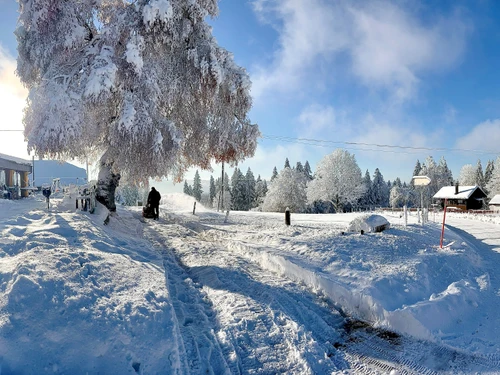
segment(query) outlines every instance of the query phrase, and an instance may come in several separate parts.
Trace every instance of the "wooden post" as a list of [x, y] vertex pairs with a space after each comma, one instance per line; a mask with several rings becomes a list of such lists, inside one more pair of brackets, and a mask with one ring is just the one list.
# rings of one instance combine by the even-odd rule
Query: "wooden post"
[[287, 207], [285, 211], [285, 224], [288, 226], [290, 226], [291, 223], [290, 212], [289, 208]]
[[440, 242], [440, 248], [442, 248], [444, 235], [445, 223], [446, 213], [447, 203], [447, 199], [445, 199], [444, 208], [444, 213], [442, 227]]
[[196, 205], [196, 201], [194, 202], [193, 211], [193, 215], [195, 215]]
[[28, 172], [21, 172], [21, 196], [23, 197], [27, 197], [29, 196], [29, 192], [27, 188], [29, 185], [29, 179]]

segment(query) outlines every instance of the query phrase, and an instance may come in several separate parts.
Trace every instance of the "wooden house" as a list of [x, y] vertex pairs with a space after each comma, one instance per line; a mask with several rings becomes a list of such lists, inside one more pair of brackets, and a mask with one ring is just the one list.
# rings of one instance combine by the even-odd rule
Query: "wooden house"
[[485, 200], [487, 196], [479, 186], [462, 186], [457, 185], [453, 186], [446, 186], [441, 188], [432, 198], [444, 209], [445, 198], [447, 201], [447, 207], [454, 207], [461, 210], [467, 210], [482, 209], [485, 204]]

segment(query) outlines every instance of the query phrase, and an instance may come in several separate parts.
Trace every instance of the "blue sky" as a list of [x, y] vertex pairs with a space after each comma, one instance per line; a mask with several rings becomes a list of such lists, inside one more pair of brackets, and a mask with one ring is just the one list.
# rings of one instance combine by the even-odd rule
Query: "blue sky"
[[[409, 182], [417, 158], [422, 162], [430, 154], [438, 161], [444, 155], [456, 179], [463, 164], [475, 164], [480, 158], [484, 167], [487, 161], [500, 156], [500, 1], [392, 1], [276, 0], [221, 0], [219, 17], [210, 21], [219, 44], [233, 52], [236, 62], [245, 67], [251, 76], [254, 105], [250, 115], [252, 121], [259, 124], [262, 134], [255, 157], [239, 165], [244, 171], [248, 168], [268, 179], [275, 164], [280, 170], [287, 156], [293, 166], [298, 161], [309, 161], [313, 170], [320, 159], [338, 147], [345, 148], [354, 154], [363, 173], [368, 169], [371, 175], [378, 166], [387, 181], [398, 177]], [[3, 103], [2, 113], [12, 113], [1, 123], [0, 128], [22, 128], [20, 122], [24, 92], [15, 81], [10, 70], [15, 67], [16, 43], [13, 33], [17, 16], [17, 4], [12, 0], [0, 0], [0, 99]], [[15, 147], [16, 156], [26, 156], [21, 135], [0, 132], [0, 148]], [[380, 145], [403, 146], [408, 148], [381, 147]], [[216, 175], [220, 169], [214, 165]]]

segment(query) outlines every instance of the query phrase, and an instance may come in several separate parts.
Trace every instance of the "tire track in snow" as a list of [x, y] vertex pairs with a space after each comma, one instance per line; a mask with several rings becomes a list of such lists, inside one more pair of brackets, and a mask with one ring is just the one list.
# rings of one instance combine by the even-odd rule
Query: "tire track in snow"
[[[162, 229], [162, 234], [171, 244], [178, 260], [183, 264], [184, 269], [200, 288], [213, 305], [219, 324], [216, 333], [223, 347], [227, 345], [234, 348], [234, 354], [226, 358], [234, 373], [303, 374], [332, 373], [347, 366], [342, 358], [337, 356], [337, 350], [332, 345], [340, 339], [340, 331], [345, 319], [337, 312], [305, 288], [268, 270], [263, 269], [259, 265], [244, 258], [187, 228], [182, 228], [176, 225], [170, 225]], [[169, 231], [174, 231], [176, 235], [169, 236]], [[179, 232], [185, 232], [180, 237]]]
[[176, 317], [182, 341], [180, 351], [185, 353], [182, 360], [186, 365], [189, 374], [229, 374], [238, 372], [231, 371], [226, 360], [217, 338], [214, 333], [212, 318], [213, 312], [201, 296], [199, 291], [185, 271], [178, 263], [171, 249], [165, 246], [165, 242], [151, 226], [144, 229], [144, 235], [162, 255], [167, 286]]

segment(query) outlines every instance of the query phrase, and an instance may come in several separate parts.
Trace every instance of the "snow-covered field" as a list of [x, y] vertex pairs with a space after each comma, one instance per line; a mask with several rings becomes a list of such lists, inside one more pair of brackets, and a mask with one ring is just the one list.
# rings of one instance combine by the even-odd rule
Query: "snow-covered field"
[[399, 213], [381, 213], [391, 224], [390, 229], [380, 233], [347, 233], [346, 228], [359, 214], [320, 215], [292, 214], [292, 226], [286, 227], [283, 214], [251, 212], [230, 212], [229, 217], [197, 205], [196, 215], [192, 215], [193, 199], [182, 194], [164, 195], [159, 222], [141, 219], [140, 208], [120, 208], [104, 226], [107, 211], [100, 205], [94, 215], [75, 209], [72, 199], [53, 199], [49, 212], [40, 196], [16, 201], [0, 200], [0, 374], [210, 374], [449, 374], [500, 373], [500, 225], [497, 217], [485, 221], [448, 213], [444, 247], [439, 249], [440, 217], [422, 227], [412, 215], [406, 228]]

